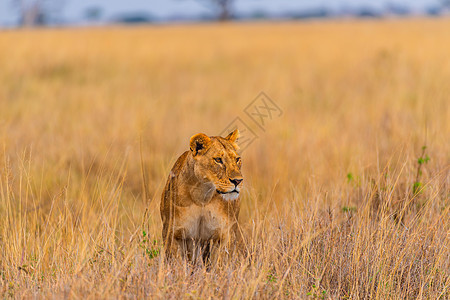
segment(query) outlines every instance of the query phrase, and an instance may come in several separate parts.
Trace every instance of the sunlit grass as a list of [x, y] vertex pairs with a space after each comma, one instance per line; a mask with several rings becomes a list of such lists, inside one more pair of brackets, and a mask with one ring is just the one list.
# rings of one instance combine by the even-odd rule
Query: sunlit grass
[[[446, 299], [450, 297], [449, 203], [450, 129], [450, 45], [450, 20], [433, 20], [205, 25], [122, 28], [6, 31], [0, 33], [0, 295], [7, 296], [133, 297], [313, 298], [373, 298], [384, 299], [409, 298]], [[245, 190], [240, 219], [247, 237], [249, 258], [225, 255], [209, 272], [202, 266], [188, 266], [185, 261], [163, 262], [161, 251], [160, 195], [172, 163], [187, 148], [190, 136], [198, 132], [216, 135], [238, 115], [258, 134], [258, 139], [242, 153]], [[283, 115], [268, 122], [263, 132], [242, 111], [262, 90], [283, 109]]]

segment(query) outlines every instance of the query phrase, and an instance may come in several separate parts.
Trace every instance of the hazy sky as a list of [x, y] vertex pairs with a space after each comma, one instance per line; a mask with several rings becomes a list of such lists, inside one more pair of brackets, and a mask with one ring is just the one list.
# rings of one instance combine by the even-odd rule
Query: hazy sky
[[[162, 18], [175, 15], [180, 15], [184, 16], [197, 15], [201, 13], [211, 13], [211, 9], [208, 5], [208, 0], [103, 0], [65, 0], [66, 4], [62, 12], [64, 19], [70, 22], [80, 21], [83, 17], [86, 8], [91, 7], [100, 7], [103, 12], [103, 18], [110, 18], [121, 13], [134, 12], [142, 11], [154, 16]], [[273, 13], [279, 13], [306, 8], [311, 8], [320, 6], [332, 9], [338, 9], [344, 7], [369, 7], [382, 8], [388, 3], [400, 4], [405, 5], [414, 10], [420, 10], [428, 6], [439, 3], [439, 0], [234, 0], [233, 6], [235, 11], [242, 13], [256, 11], [263, 11]], [[13, 24], [17, 20], [17, 16], [11, 4], [12, 0], [0, 0], [0, 24]]]

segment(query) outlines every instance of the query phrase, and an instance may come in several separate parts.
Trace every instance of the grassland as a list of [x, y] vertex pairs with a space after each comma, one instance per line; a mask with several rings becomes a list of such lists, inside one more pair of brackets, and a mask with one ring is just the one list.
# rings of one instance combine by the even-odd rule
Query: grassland
[[[120, 28], [0, 31], [0, 297], [138, 298], [187, 298], [414, 299], [448, 299], [450, 295], [449, 175], [450, 159], [450, 19], [378, 21], [349, 21], [317, 23], [232, 24]], [[191, 266], [182, 261], [166, 263], [161, 256], [159, 201], [163, 185], [174, 160], [187, 149], [190, 136], [201, 131], [214, 136], [238, 115], [251, 126], [259, 138], [243, 152], [244, 193], [240, 220], [248, 240], [249, 259], [227, 255], [209, 271], [199, 265]], [[285, 112], [261, 131], [242, 111], [260, 91], [265, 91]]]

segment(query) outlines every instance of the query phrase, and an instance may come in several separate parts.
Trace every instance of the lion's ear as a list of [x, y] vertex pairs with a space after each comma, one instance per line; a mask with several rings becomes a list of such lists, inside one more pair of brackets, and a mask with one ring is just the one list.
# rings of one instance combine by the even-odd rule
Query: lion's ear
[[229, 134], [226, 138], [228, 140], [232, 143], [234, 143], [238, 140], [240, 133], [239, 135], [239, 130], [237, 129], [235, 130]]
[[193, 156], [196, 156], [197, 154], [201, 154], [205, 153], [208, 148], [210, 147], [211, 143], [211, 139], [203, 133], [199, 133], [191, 137], [190, 142], [190, 149], [192, 152]]

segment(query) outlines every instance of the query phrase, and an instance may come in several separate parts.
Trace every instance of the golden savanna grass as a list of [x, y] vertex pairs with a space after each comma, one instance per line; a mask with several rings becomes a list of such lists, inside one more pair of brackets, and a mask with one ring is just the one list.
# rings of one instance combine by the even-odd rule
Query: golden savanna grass
[[[0, 32], [0, 296], [5, 297], [63, 296], [77, 298], [247, 298], [398, 299], [403, 298], [446, 299], [450, 297], [449, 175], [450, 157], [450, 20], [446, 19], [427, 20], [342, 21], [295, 23], [228, 24], [121, 28], [17, 30]], [[239, 115], [260, 137], [242, 153], [245, 190], [242, 196], [241, 223], [247, 237], [248, 258], [226, 254], [210, 269], [180, 261], [165, 262], [161, 253], [160, 194], [174, 160], [188, 148], [189, 137], [199, 132], [217, 135]], [[283, 111], [282, 116], [272, 118], [261, 131], [242, 111], [263, 90]]]

